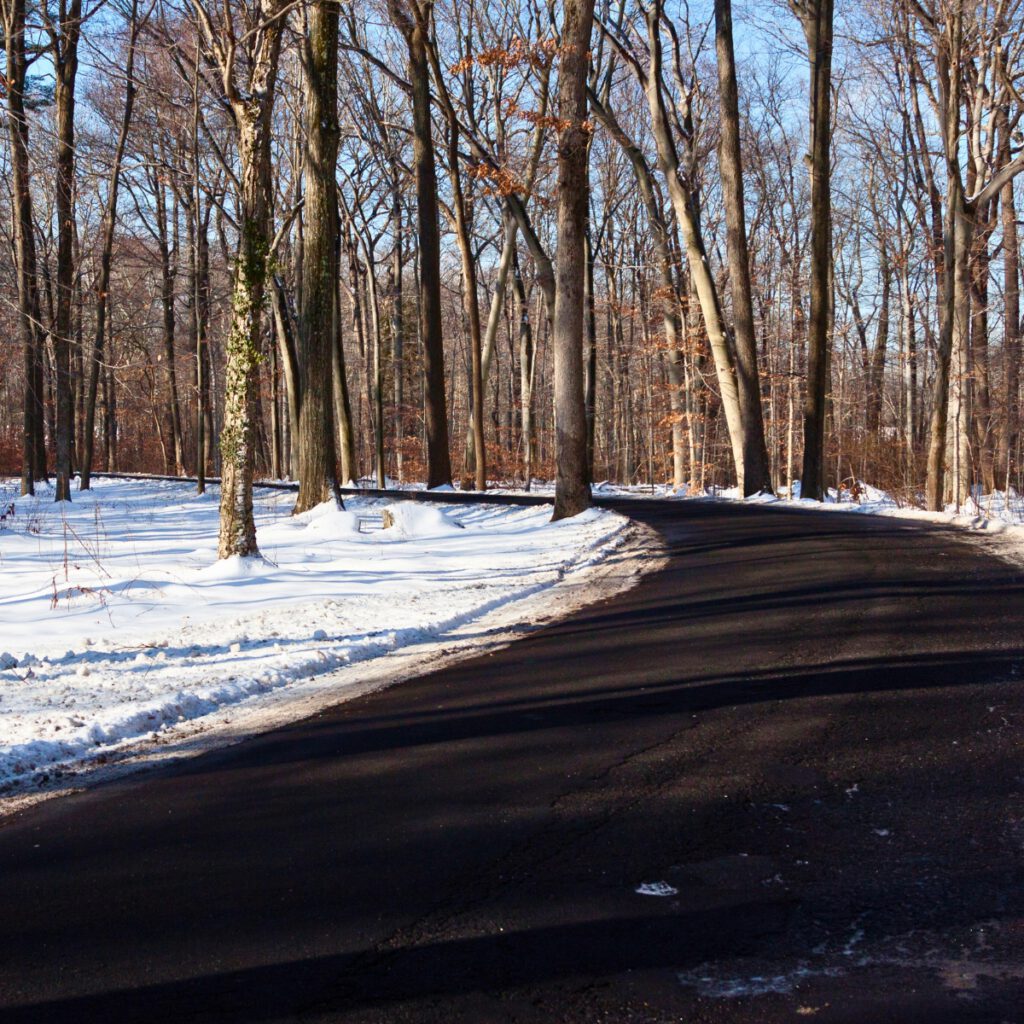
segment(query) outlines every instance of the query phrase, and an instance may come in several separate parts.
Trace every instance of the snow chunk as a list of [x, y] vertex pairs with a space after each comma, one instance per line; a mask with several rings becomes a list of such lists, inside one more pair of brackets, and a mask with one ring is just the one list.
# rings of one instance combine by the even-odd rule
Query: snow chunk
[[462, 524], [454, 520], [442, 509], [436, 506], [422, 505], [412, 502], [403, 502], [388, 506], [387, 510], [392, 516], [394, 523], [393, 529], [398, 534], [406, 538], [414, 538], [435, 537], [461, 533], [465, 528]]
[[196, 573], [197, 579], [206, 582], [216, 582], [239, 581], [269, 575], [273, 570], [273, 566], [263, 558], [250, 556], [246, 557], [235, 555], [225, 559], [220, 559]]

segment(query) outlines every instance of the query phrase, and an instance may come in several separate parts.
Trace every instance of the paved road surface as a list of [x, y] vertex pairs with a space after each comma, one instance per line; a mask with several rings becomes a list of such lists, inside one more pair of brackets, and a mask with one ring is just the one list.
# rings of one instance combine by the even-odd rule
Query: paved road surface
[[[651, 502], [627, 506], [665, 538], [671, 561], [636, 589], [511, 646], [187, 763], [185, 767], [41, 805], [0, 825], [0, 1022], [29, 1022], [553, 1022], [1015, 1022], [1024, 1022], [1024, 684], [1024, 590], [1022, 575], [952, 531], [892, 520], [712, 504]], [[637, 894], [643, 883], [666, 883], [671, 896]]]

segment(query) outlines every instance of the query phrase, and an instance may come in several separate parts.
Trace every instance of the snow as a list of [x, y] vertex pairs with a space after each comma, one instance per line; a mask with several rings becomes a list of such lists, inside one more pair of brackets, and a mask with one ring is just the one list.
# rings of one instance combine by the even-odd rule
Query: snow
[[394, 521], [394, 528], [403, 536], [410, 539], [447, 536], [457, 533], [464, 528], [461, 523], [440, 507], [413, 503], [395, 505], [390, 511]]
[[[335, 703], [368, 677], [368, 662], [408, 649], [432, 652], [461, 630], [479, 637], [495, 609], [533, 607], [528, 600], [576, 578], [626, 542], [627, 518], [598, 511], [550, 525], [551, 507], [500, 507], [466, 503], [450, 507], [364, 498], [349, 499], [343, 512], [330, 503], [293, 517], [294, 492], [257, 489], [255, 504], [261, 558], [216, 560], [217, 495], [198, 497], [187, 482], [96, 480], [92, 492], [74, 492], [72, 504], [55, 504], [48, 489], [35, 498], [18, 497], [14, 484], [0, 482], [0, 504], [16, 504], [0, 532], [0, 788], [21, 790], [138, 748], [139, 743], [166, 744], [193, 726], [208, 730], [231, 726], [239, 714], [292, 691], [308, 695], [312, 687]], [[394, 528], [379, 528], [384, 508], [394, 516]]]

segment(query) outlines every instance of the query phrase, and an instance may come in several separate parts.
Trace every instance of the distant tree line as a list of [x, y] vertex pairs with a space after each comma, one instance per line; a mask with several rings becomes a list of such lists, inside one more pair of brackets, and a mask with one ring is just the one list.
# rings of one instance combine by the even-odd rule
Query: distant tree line
[[1015, 186], [1024, 165], [1024, 0], [862, 0], [833, 9], [833, 0], [734, 5], [728, 0], [364, 0], [1, 0], [4, 125], [0, 279], [0, 470], [20, 474], [23, 493], [52, 477], [60, 501], [102, 469], [221, 476], [221, 555], [255, 553], [251, 487], [257, 477], [297, 478], [299, 512], [338, 494], [338, 485], [364, 477], [473, 487], [556, 479], [556, 517], [580, 512], [597, 480], [785, 492], [799, 479], [805, 498], [866, 481], [933, 508], [1021, 485], [1021, 256]]

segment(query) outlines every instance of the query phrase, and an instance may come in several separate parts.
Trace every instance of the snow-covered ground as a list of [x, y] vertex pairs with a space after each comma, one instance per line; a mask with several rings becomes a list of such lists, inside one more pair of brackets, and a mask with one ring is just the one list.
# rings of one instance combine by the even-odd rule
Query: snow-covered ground
[[[217, 491], [199, 498], [189, 483], [98, 480], [93, 492], [74, 493], [72, 504], [55, 504], [48, 490], [35, 499], [19, 497], [13, 482], [0, 485], [0, 633], [0, 793], [41, 784], [146, 747], [173, 744], [175, 737], [235, 726], [254, 708], [296, 693], [307, 711], [311, 691], [332, 703], [381, 673], [362, 663], [412, 649], [435, 658], [445, 644], [469, 643], [495, 624], [494, 611], [506, 609], [504, 624], [527, 621], [569, 597], [550, 588], [585, 590], [577, 585], [627, 539], [627, 518], [597, 510], [550, 525], [550, 507], [443, 506], [355, 498], [341, 512], [330, 503], [293, 518], [294, 493], [259, 488], [256, 494], [258, 541], [264, 560], [216, 560]], [[380, 530], [380, 514], [386, 507], [395, 518], [391, 529]]]
[[1024, 540], [1024, 502], [1012, 492], [1008, 495], [1000, 492], [971, 499], [959, 508], [951, 505], [941, 512], [931, 511], [896, 501], [890, 494], [869, 485], [860, 485], [859, 493], [855, 495], [848, 490], [840, 492], [830, 489], [825, 501], [800, 499], [798, 482], [794, 498], [763, 495], [741, 499], [736, 488], [720, 493], [719, 497], [729, 500], [739, 500], [761, 504], [776, 504], [805, 509], [885, 516], [952, 525], [993, 534], [1011, 531]]

